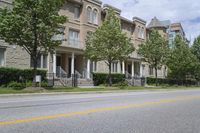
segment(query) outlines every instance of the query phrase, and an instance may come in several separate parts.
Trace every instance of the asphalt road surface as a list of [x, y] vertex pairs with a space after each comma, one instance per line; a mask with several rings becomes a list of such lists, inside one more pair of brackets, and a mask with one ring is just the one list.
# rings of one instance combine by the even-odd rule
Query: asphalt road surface
[[200, 133], [200, 90], [179, 90], [180, 91], [133, 92], [94, 94], [74, 94], [52, 95], [17, 96], [1, 97], [0, 95], [0, 133]]

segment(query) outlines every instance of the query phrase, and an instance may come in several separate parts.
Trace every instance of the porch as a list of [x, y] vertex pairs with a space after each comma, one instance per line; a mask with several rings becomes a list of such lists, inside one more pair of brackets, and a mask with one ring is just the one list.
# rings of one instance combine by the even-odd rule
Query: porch
[[[54, 55], [53, 54], [52, 65], [52, 71], [54, 78], [55, 83], [53, 84], [56, 86], [73, 86], [74, 82], [79, 86], [93, 86], [92, 75], [91, 73], [93, 72], [92, 67], [93, 69], [91, 61], [85, 58], [84, 59], [83, 53], [79, 52], [71, 52], [59, 50], [58, 49]], [[76, 79], [77, 81], [73, 81], [75, 77], [74, 77], [75, 75], [77, 79]]]

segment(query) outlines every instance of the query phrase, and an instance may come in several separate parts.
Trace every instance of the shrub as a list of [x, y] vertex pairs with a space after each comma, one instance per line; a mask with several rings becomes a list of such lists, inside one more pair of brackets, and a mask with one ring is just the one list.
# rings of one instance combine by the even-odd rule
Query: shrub
[[26, 87], [25, 86], [25, 85], [21, 83], [15, 82], [10, 82], [7, 87], [10, 88], [17, 89], [15, 90], [20, 90]]
[[[22, 70], [24, 69], [8, 68], [0, 68], [0, 85], [7, 85], [11, 82], [18, 82], [33, 81], [33, 73], [32, 69], [28, 69]], [[46, 80], [46, 75], [47, 71], [43, 70], [37, 70], [37, 74], [42, 76], [42, 81], [45, 82]]]
[[[170, 79], [166, 79], [158, 78], [157, 81], [158, 79], [158, 84], [163, 85], [163, 84], [172, 85], [196, 85], [197, 84], [196, 80], [184, 80]], [[151, 85], [152, 84], [156, 84], [156, 79], [154, 78], [148, 77], [147, 80], [147, 84]]]
[[[108, 74], [104, 73], [93, 73], [93, 77], [94, 85], [99, 86], [97, 85], [104, 84], [108, 83]], [[115, 84], [125, 81], [125, 75], [123, 74], [112, 74], [112, 83]]]

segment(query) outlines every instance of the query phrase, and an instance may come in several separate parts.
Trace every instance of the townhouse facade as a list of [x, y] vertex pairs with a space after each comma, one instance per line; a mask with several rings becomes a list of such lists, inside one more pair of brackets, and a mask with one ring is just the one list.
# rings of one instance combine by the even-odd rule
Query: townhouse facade
[[[149, 30], [156, 28], [163, 36], [167, 38], [169, 34], [167, 31], [168, 27], [168, 22], [164, 22], [166, 27], [161, 24], [158, 19], [154, 20], [146, 27], [146, 21], [138, 17], [134, 17], [130, 20], [121, 16], [121, 10], [114, 7], [106, 4], [102, 5], [102, 2], [98, 0], [67, 0], [67, 1], [60, 10], [59, 14], [63, 15], [68, 17], [68, 22], [65, 23], [60, 30], [63, 30], [65, 34], [62, 36], [55, 36], [55, 38], [63, 40], [61, 45], [55, 49], [55, 54], [47, 54], [41, 55], [38, 61], [38, 68], [43, 69], [48, 71], [48, 73], [53, 73], [58, 79], [63, 81], [71, 78], [71, 75], [76, 74], [82, 79], [88, 81], [92, 81], [92, 72], [103, 73], [108, 73], [108, 67], [104, 61], [95, 62], [88, 59], [84, 57], [84, 51], [86, 47], [85, 41], [88, 33], [93, 32], [100, 26], [105, 18], [107, 8], [113, 8], [119, 17], [121, 21], [121, 25], [122, 31], [126, 33], [131, 40], [136, 50], [131, 54], [129, 59], [125, 61], [121, 62], [117, 61], [112, 63], [112, 73], [120, 73], [125, 74], [127, 78], [138, 77], [145, 77], [154, 76], [154, 72], [153, 68], [143, 61], [141, 56], [136, 52], [140, 44], [145, 42], [148, 36]], [[31, 68], [32, 66], [30, 55], [22, 48], [18, 46], [14, 45], [7, 45], [4, 41], [0, 41], [0, 67], [12, 67], [25, 69], [27, 68]], [[167, 72], [165, 67], [163, 67], [158, 70], [158, 77], [165, 78]], [[8, 6], [12, 6], [12, 0], [0, 0], [0, 7]]]

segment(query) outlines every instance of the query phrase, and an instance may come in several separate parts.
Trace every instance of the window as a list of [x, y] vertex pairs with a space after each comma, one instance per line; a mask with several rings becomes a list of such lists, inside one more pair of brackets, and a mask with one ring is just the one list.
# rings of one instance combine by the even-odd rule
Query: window
[[137, 31], [139, 32], [137, 33], [139, 38], [141, 37], [141, 27], [139, 26]]
[[141, 38], [144, 39], [144, 28], [142, 26], [141, 31]]
[[[48, 56], [44, 54], [41, 54], [37, 60], [37, 68], [47, 68], [47, 60]], [[32, 59], [31, 60], [31, 67], [35, 67], [34, 66]]]
[[115, 73], [117, 72], [117, 68], [118, 64], [119, 63], [115, 62], [111, 64], [111, 70], [114, 74]]
[[96, 72], [97, 70], [97, 63], [98, 62], [95, 61], [91, 62], [91, 64], [90, 68], [92, 69], [91, 72]]
[[74, 19], [79, 19], [80, 17], [80, 8], [79, 7], [75, 7], [74, 10]]
[[79, 45], [79, 31], [73, 30], [69, 30], [69, 45], [75, 46]]
[[98, 24], [98, 12], [95, 8], [93, 11], [92, 20], [93, 25], [94, 24]]
[[88, 22], [92, 23], [92, 9], [93, 8], [89, 7], [87, 9], [87, 14]]
[[145, 32], [144, 28], [139, 26], [138, 29], [138, 38], [140, 38], [144, 39], [145, 36]]
[[153, 67], [151, 66], [149, 66], [149, 75], [153, 75]]
[[0, 67], [5, 65], [5, 49], [0, 48]]

